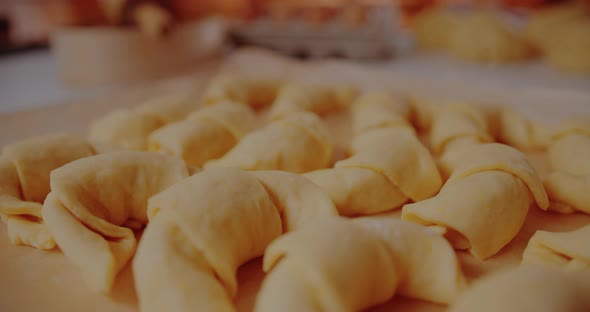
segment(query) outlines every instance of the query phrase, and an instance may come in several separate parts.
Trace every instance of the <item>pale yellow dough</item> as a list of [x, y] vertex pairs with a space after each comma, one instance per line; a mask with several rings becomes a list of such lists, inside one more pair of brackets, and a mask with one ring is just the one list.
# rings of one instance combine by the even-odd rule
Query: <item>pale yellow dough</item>
[[132, 229], [147, 223], [147, 199], [188, 176], [190, 172], [182, 160], [154, 153], [144, 152], [123, 151], [102, 154], [77, 160], [51, 172], [51, 191], [42, 207], [42, 215], [57, 244], [63, 252], [80, 270], [89, 287], [94, 291], [109, 292], [117, 274], [134, 254], [136, 243], [136, 239]]
[[585, 272], [573, 274], [557, 270], [534, 268], [519, 268], [505, 270], [485, 277], [475, 283], [448, 311], [453, 312], [471, 312], [475, 311], [482, 312], [553, 312], [570, 311], [575, 312], [590, 311], [590, 298], [588, 294], [590, 290], [590, 274]]
[[332, 218], [315, 222], [304, 228], [282, 236], [274, 241], [265, 251], [263, 268], [268, 273], [258, 294], [254, 311], [359, 311], [384, 302], [394, 295], [400, 278], [396, 265], [385, 242], [354, 222], [343, 218]]
[[472, 12], [463, 17], [456, 19], [448, 44], [448, 50], [450, 54], [458, 58], [481, 63], [506, 63], [525, 60], [532, 56], [532, 51], [531, 47], [524, 37], [512, 30], [502, 21], [500, 17], [488, 12]]
[[588, 191], [590, 187], [590, 120], [579, 120], [567, 121], [555, 131], [554, 138], [548, 149], [548, 154], [551, 165], [554, 171], [547, 177], [544, 183], [551, 202], [550, 210], [552, 210], [563, 213], [570, 213], [578, 211], [590, 214], [590, 192]]
[[219, 158], [232, 148], [249, 132], [255, 127], [256, 119], [253, 111], [247, 107], [226, 101], [213, 106], [208, 106], [200, 109], [191, 114], [184, 120], [169, 124], [149, 134], [149, 150], [180, 157], [189, 165], [200, 167], [208, 160]]
[[539, 149], [546, 148], [551, 139], [551, 130], [543, 125], [538, 124], [526, 119], [526, 118], [510, 108], [502, 108], [499, 113], [499, 133], [498, 140], [503, 143], [513, 146], [520, 149]]
[[317, 115], [307, 112], [293, 113], [285, 118], [273, 122], [261, 129], [249, 133], [231, 150], [222, 157], [205, 163], [205, 168], [218, 167], [235, 167], [246, 170], [282, 170], [297, 173], [301, 173], [327, 167], [330, 163], [332, 156], [333, 148], [327, 127]]
[[138, 248], [133, 264], [135, 282], [141, 311], [160, 311], [167, 308], [176, 311], [235, 311], [232, 301], [236, 294], [237, 288], [236, 272], [239, 266], [249, 260], [262, 255], [268, 244], [284, 232], [300, 229], [313, 220], [336, 216], [337, 212], [327, 195], [312, 183], [296, 174], [276, 171], [264, 171], [248, 172], [231, 168], [215, 168], [205, 170], [173, 186], [149, 200], [148, 213], [150, 220]]
[[418, 203], [405, 205], [402, 211], [402, 219], [426, 225], [442, 226], [448, 229], [447, 238], [456, 249], [467, 249], [477, 258], [484, 259], [493, 255], [512, 240], [522, 227], [532, 200], [531, 192], [540, 208], [547, 209], [548, 201], [540, 179], [523, 154], [508, 146], [496, 143], [464, 145], [449, 152], [441, 161], [443, 169], [451, 173], [449, 179], [437, 196]]
[[539, 176], [522, 153], [509, 146], [496, 143], [483, 143], [493, 138], [485, 130], [493, 128], [483, 112], [479, 112], [475, 107], [465, 106], [448, 106], [437, 112], [432, 122], [431, 133], [431, 141], [435, 149], [444, 152], [439, 162], [442, 175], [448, 179], [439, 193], [434, 197], [417, 203], [405, 205], [402, 209], [402, 219], [429, 226], [442, 227], [446, 229], [445, 236], [456, 249], [468, 249], [476, 258], [484, 259], [494, 255], [513, 239], [523, 225], [530, 205], [535, 201], [539, 207], [546, 210], [548, 206], [548, 199]]
[[254, 109], [258, 109], [269, 105], [274, 101], [283, 82], [275, 80], [263, 78], [249, 78], [227, 74], [221, 74], [210, 81], [204, 93], [203, 100], [203, 105], [212, 105], [226, 101], [234, 102], [249, 106]]
[[284, 85], [280, 90], [270, 110], [269, 115], [271, 119], [278, 119], [283, 118], [291, 114], [299, 112], [311, 112], [322, 115], [338, 110], [344, 109], [348, 107], [353, 99], [356, 95], [356, 89], [352, 87], [326, 87], [314, 85], [308, 85], [296, 82]]
[[581, 9], [580, 16], [570, 16], [570, 20], [565, 20], [550, 26], [552, 29], [545, 34], [546, 38], [542, 42], [541, 47], [548, 62], [560, 71], [577, 74], [582, 74], [586, 75], [590, 74], [590, 59], [588, 56], [590, 53], [590, 16], [585, 15]]
[[435, 163], [427, 149], [421, 143], [409, 122], [411, 108], [404, 102], [399, 101], [389, 94], [376, 93], [367, 95], [358, 99], [353, 108], [353, 127], [356, 135], [352, 144], [352, 157], [336, 162], [334, 168], [321, 170], [308, 173], [305, 176], [324, 189], [330, 195], [341, 215], [366, 215], [398, 208], [409, 200], [418, 201], [431, 197], [441, 188], [442, 181]]
[[539, 230], [531, 238], [523, 254], [522, 265], [537, 265], [563, 267], [564, 269], [573, 271], [584, 270], [590, 270], [590, 245], [587, 240], [590, 236], [590, 225], [587, 225], [573, 231], [557, 233]]
[[439, 7], [435, 7], [425, 10], [416, 16], [414, 27], [417, 42], [419, 47], [426, 50], [441, 50], [446, 48], [453, 31], [454, 31], [454, 25], [459, 15], [450, 10]]
[[385, 241], [395, 260], [400, 280], [397, 292], [403, 296], [443, 304], [450, 304], [459, 296], [466, 287], [466, 281], [459, 264], [455, 251], [445, 238], [429, 231], [424, 227], [398, 219], [378, 217], [364, 217], [353, 220], [384, 241]]
[[545, 46], [554, 44], [552, 40], [556, 31], [558, 31], [559, 27], [565, 23], [584, 17], [584, 12], [582, 7], [578, 5], [572, 5], [570, 2], [565, 4], [550, 6], [533, 11], [529, 17], [526, 25], [525, 32], [527, 39], [533, 43], [538, 49], [542, 50]]
[[478, 142], [480, 143], [493, 142], [493, 127], [490, 122], [490, 118], [483, 109], [469, 104], [448, 104], [441, 107], [431, 108], [434, 115], [431, 120], [430, 131], [430, 141], [431, 149], [437, 154], [443, 154], [450, 143], [465, 142]]
[[42, 204], [50, 190], [50, 183], [49, 179], [51, 171], [77, 159], [93, 155], [97, 152], [90, 143], [85, 140], [63, 134], [47, 135], [25, 140], [21, 142], [5, 146], [0, 161], [0, 215], [7, 224], [10, 241], [14, 244], [28, 245], [41, 249], [52, 249], [55, 245], [55, 241], [42, 220], [41, 211]]
[[193, 110], [194, 106], [187, 97], [176, 94], [164, 94], [150, 99], [141, 105], [132, 109], [121, 109], [115, 110], [104, 116], [99, 118], [91, 123], [89, 129], [89, 138], [93, 141], [114, 145], [133, 150], [148, 150], [148, 136], [154, 131], [169, 123], [180, 120]]
[[354, 219], [335, 218], [320, 220], [300, 230], [285, 235], [272, 242], [265, 253], [263, 267], [267, 274], [257, 298], [254, 311], [359, 311], [386, 301], [398, 293], [408, 297], [446, 304], [454, 301], [466, 285], [454, 250], [443, 237], [429, 232], [423, 227], [401, 220], [371, 217]]

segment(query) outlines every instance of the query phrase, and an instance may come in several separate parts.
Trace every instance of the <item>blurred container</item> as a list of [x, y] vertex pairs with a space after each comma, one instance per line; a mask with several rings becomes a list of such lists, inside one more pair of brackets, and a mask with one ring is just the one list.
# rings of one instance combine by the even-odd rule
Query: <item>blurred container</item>
[[65, 28], [58, 31], [52, 36], [51, 45], [56, 59], [58, 70], [64, 82], [71, 85], [84, 86], [118, 83], [128, 83], [165, 76], [186, 66], [197, 60], [213, 56], [221, 51], [226, 37], [226, 22], [218, 18], [211, 18], [196, 22], [192, 22], [175, 26], [169, 33], [162, 37], [155, 38], [146, 36], [135, 29], [130, 29], [110, 27], [85, 27]]

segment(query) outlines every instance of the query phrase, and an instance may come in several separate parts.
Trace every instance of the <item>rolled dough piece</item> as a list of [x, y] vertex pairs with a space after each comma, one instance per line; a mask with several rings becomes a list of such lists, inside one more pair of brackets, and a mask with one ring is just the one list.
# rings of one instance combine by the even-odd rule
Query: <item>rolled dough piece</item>
[[523, 154], [511, 147], [496, 143], [474, 144], [458, 146], [446, 152], [441, 161], [442, 170], [450, 173], [450, 177], [437, 196], [417, 203], [405, 205], [402, 210], [402, 219], [429, 226], [432, 225], [445, 227], [448, 231], [446, 237], [456, 249], [468, 249], [477, 259], [485, 259], [495, 254], [513, 239], [522, 226], [533, 198], [541, 209], [548, 209], [548, 200], [540, 178]]
[[243, 137], [255, 127], [255, 114], [248, 107], [228, 102], [202, 108], [191, 114], [184, 120], [169, 124], [149, 134], [149, 150], [179, 157], [192, 166], [201, 167], [206, 161], [221, 157], [237, 144]]
[[442, 180], [430, 153], [422, 144], [408, 121], [410, 112], [409, 106], [390, 95], [377, 93], [361, 97], [355, 104], [353, 110], [353, 126], [356, 134], [352, 146], [353, 156], [337, 162], [333, 168], [320, 170], [308, 173], [305, 176], [324, 189], [330, 195], [341, 215], [366, 215], [398, 208], [409, 200], [418, 201], [428, 198], [436, 194], [442, 185]]
[[212, 79], [206, 89], [202, 100], [204, 105], [212, 105], [227, 101], [239, 103], [249, 106], [254, 109], [257, 109], [268, 106], [274, 101], [283, 82], [278, 80], [263, 78], [248, 78], [235, 75], [225, 74], [221, 74]]
[[270, 244], [265, 253], [263, 268], [268, 273], [258, 294], [254, 311], [359, 311], [384, 302], [393, 296], [399, 281], [399, 276], [396, 266], [387, 247], [384, 242], [356, 223], [344, 218], [329, 218], [315, 222], [303, 228], [280, 237]]
[[558, 270], [535, 268], [522, 268], [510, 269], [495, 273], [485, 277], [475, 283], [448, 311], [453, 312], [465, 312], [470, 311], [493, 312], [499, 311], [512, 312], [527, 312], [588, 311], [590, 307], [590, 298], [587, 294], [590, 290], [590, 274], [578, 272], [576, 275]]
[[93, 155], [97, 152], [88, 141], [67, 134], [56, 134], [31, 138], [23, 141], [5, 146], [0, 161], [0, 215], [7, 224], [9, 237], [12, 244], [27, 245], [40, 249], [52, 249], [55, 245], [55, 241], [43, 221], [41, 214], [42, 204], [50, 190], [50, 172], [55, 169], [75, 160]]
[[271, 119], [278, 119], [283, 118], [291, 114], [299, 112], [311, 112], [320, 115], [324, 115], [331, 112], [347, 108], [350, 104], [352, 100], [356, 95], [356, 89], [352, 87], [335, 87], [333, 88], [314, 85], [307, 85], [300, 83], [295, 82], [284, 85], [280, 90], [270, 110], [269, 115]]
[[538, 230], [531, 238], [523, 254], [523, 259], [521, 263], [524, 265], [537, 265], [563, 267], [564, 269], [574, 271], [590, 269], [590, 244], [588, 244], [588, 237], [590, 237], [590, 225], [587, 225], [573, 231], [556, 233], [552, 232]]
[[42, 215], [57, 244], [64, 253], [80, 270], [89, 287], [94, 291], [109, 292], [118, 273], [133, 255], [136, 247], [136, 238], [131, 228], [135, 229], [147, 223], [147, 199], [186, 177], [191, 173], [182, 160], [149, 152], [124, 151], [102, 154], [77, 160], [51, 172], [51, 191], [43, 204]]
[[231, 168], [215, 168], [205, 170], [173, 186], [149, 200], [148, 214], [151, 222], [146, 228], [133, 263], [134, 276], [141, 311], [157, 311], [172, 308], [176, 311], [206, 310], [211, 311], [235, 311], [232, 301], [236, 294], [237, 288], [236, 272], [239, 266], [249, 260], [262, 255], [268, 244], [284, 232], [303, 228], [313, 220], [337, 216], [337, 212], [327, 195], [311, 182], [296, 174], [276, 171], [264, 171], [248, 172]]
[[280, 170], [298, 173], [302, 173], [327, 167], [330, 163], [332, 156], [333, 148], [328, 130], [319, 117], [312, 113], [307, 112], [293, 113], [286, 118], [275, 121], [263, 128], [249, 133], [231, 150], [221, 158], [205, 163], [205, 168], [218, 167], [235, 167], [246, 170]]

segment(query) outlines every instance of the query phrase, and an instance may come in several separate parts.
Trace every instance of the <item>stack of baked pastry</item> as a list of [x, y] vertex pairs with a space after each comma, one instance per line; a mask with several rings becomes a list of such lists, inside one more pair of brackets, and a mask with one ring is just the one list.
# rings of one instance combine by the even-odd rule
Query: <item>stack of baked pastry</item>
[[[488, 310], [532, 311], [540, 307], [555, 311], [590, 309], [590, 303], [583, 291], [590, 290], [590, 247], [586, 242], [590, 226], [564, 233], [537, 231], [524, 251], [522, 268], [474, 281], [463, 273], [457, 252], [464, 250], [480, 262], [497, 254], [521, 231], [531, 205], [561, 213], [590, 213], [590, 123], [572, 120], [553, 130], [533, 123], [511, 111], [466, 104], [428, 105], [420, 102], [412, 104], [385, 91], [360, 94], [350, 86], [323, 86], [226, 75], [214, 78], [204, 93], [201, 106], [191, 111], [188, 99], [171, 96], [133, 109], [116, 111], [92, 123], [88, 140], [62, 134], [30, 139], [4, 147], [0, 162], [0, 211], [12, 242], [47, 250], [57, 246], [80, 271], [90, 289], [108, 294], [121, 269], [131, 260], [140, 311], [235, 311], [238, 268], [247, 261], [262, 256], [265, 276], [254, 306], [255, 311], [360, 311], [389, 301], [397, 295], [444, 305], [458, 311], [481, 310], [481, 301]], [[321, 117], [337, 111], [351, 114], [353, 135], [346, 158], [336, 160], [332, 134]], [[547, 148], [554, 171], [543, 181], [521, 150], [525, 148]], [[515, 293], [525, 299], [511, 306]]]
[[542, 56], [553, 66], [561, 71], [582, 74], [590, 74], [590, 61], [587, 56], [590, 52], [590, 11], [580, 3], [564, 3], [566, 4], [551, 5], [534, 11], [526, 17], [523, 28], [517, 23], [511, 23], [499, 11], [477, 9], [469, 10], [435, 7], [426, 10], [417, 16], [415, 24], [416, 39], [419, 47], [426, 50], [437, 50], [446, 51], [457, 58], [480, 63], [509, 63], [528, 60], [538, 55]]

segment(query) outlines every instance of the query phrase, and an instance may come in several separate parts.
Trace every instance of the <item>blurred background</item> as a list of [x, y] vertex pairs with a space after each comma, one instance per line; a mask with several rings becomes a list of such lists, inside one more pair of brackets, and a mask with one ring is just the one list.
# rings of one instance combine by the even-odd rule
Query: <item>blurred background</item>
[[0, 2], [0, 112], [23, 109], [76, 96], [86, 96], [133, 83], [173, 75], [188, 65], [209, 60], [226, 54], [241, 46], [258, 46], [303, 59], [339, 58], [360, 62], [386, 64], [392, 68], [430, 75], [471, 77], [485, 75], [497, 80], [507, 79], [582, 91], [590, 89], [590, 0], [559, 1], [552, 0], [261, 0], [5, 0]]

